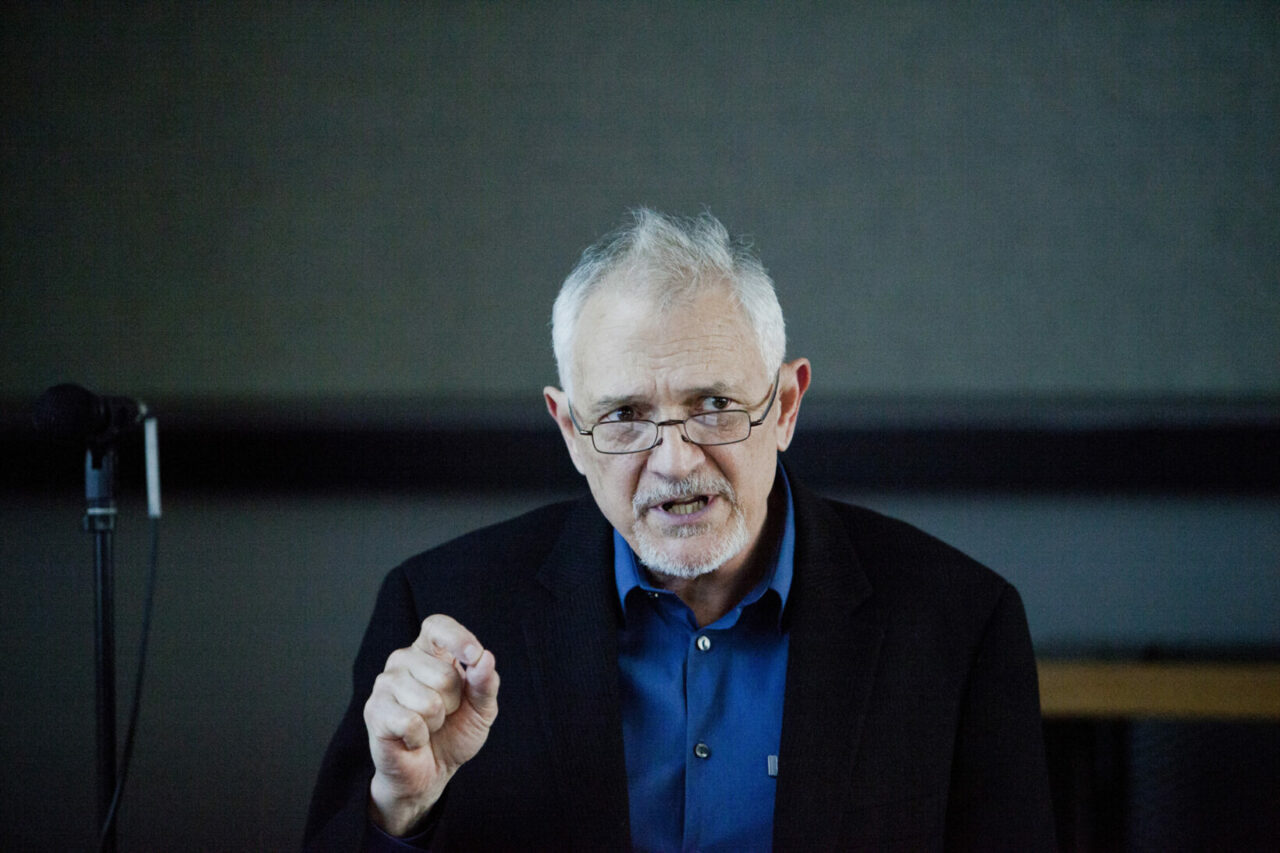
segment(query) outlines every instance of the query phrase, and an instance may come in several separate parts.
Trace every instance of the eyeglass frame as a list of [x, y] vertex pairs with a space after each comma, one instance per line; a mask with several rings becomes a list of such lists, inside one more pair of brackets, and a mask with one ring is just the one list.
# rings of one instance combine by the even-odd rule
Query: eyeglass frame
[[[712, 447], [725, 446], [743, 442], [749, 439], [753, 428], [762, 425], [768, 416], [776, 399], [780, 384], [780, 367], [776, 373], [768, 403], [758, 419], [750, 419], [750, 409], [728, 409], [709, 412], [700, 412], [682, 419], [673, 419], [657, 422], [647, 419], [639, 419], [625, 423], [649, 423], [655, 425], [655, 442], [647, 447], [634, 450], [612, 451], [601, 450], [596, 444], [593, 433], [600, 423], [585, 431], [577, 421], [572, 402], [568, 400], [568, 406], [571, 422], [580, 435], [590, 437], [593, 449], [597, 452], [606, 455], [625, 455], [646, 452], [660, 445], [664, 441], [662, 427], [678, 426], [681, 440], [699, 447]], [[688, 436], [686, 426], [687, 421], [708, 414], [722, 414], [740, 412], [749, 415], [747, 434], [741, 438], [730, 441], [705, 444], [693, 440]]]

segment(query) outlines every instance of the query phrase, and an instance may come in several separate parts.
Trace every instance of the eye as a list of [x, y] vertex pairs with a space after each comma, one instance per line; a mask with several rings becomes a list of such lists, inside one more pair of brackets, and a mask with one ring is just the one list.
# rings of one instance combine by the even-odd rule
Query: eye
[[613, 422], [624, 422], [638, 419], [637, 411], [631, 406], [622, 406], [608, 413], [600, 419], [600, 423]]
[[702, 399], [701, 411], [705, 412], [712, 411], [719, 411], [727, 409], [733, 405], [733, 401], [729, 398], [717, 396], [713, 396]]

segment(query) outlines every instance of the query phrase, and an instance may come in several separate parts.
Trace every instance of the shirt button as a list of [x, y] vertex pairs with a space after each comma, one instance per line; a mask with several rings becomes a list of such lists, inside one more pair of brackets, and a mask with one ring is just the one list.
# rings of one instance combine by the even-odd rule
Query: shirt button
[[698, 649], [704, 652], [710, 651], [711, 645], [711, 639], [706, 635], [702, 635], [697, 638], [696, 644]]
[[694, 752], [695, 756], [701, 759], [706, 759], [710, 757], [711, 753], [709, 746], [704, 743], [700, 742], [694, 746]]

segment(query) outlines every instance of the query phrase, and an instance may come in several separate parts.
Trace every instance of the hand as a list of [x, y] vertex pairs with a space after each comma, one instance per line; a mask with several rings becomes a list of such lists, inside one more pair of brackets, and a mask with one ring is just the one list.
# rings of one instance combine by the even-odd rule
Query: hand
[[391, 835], [408, 835], [436, 802], [457, 769], [479, 752], [497, 715], [498, 676], [494, 654], [484, 649], [473, 634], [453, 619], [439, 614], [426, 618], [413, 645], [391, 653], [363, 710], [375, 772], [370, 788], [370, 818]]

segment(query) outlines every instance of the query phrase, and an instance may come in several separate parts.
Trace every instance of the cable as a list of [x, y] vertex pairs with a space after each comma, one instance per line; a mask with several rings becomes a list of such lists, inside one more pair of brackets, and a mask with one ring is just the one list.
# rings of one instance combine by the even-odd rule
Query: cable
[[113, 796], [99, 836], [98, 850], [103, 851], [115, 824], [118, 806], [121, 800], [130, 764], [137, 726], [147, 657], [157, 573], [159, 518], [153, 514], [150, 520], [150, 553], [138, 654], [138, 663], [133, 696], [121, 761]]

